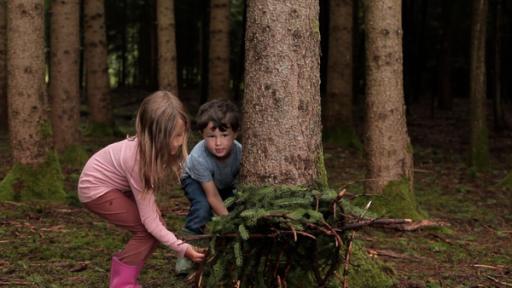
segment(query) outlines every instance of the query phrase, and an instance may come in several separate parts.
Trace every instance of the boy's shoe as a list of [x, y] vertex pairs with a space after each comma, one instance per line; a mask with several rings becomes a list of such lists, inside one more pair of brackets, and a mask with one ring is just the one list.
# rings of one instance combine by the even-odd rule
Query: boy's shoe
[[175, 270], [176, 274], [185, 276], [192, 272], [193, 264], [194, 263], [190, 260], [184, 257], [178, 257], [176, 261]]
[[[176, 261], [175, 270], [175, 271], [177, 275], [186, 276], [191, 272], [193, 271], [194, 263], [190, 260], [184, 257], [178, 257]], [[197, 234], [185, 228], [182, 228], [181, 234], [184, 236], [197, 235]]]

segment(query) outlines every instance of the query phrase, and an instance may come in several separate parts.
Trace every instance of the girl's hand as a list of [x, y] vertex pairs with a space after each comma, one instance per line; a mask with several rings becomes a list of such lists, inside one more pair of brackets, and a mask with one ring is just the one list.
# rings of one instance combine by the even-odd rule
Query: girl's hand
[[205, 257], [205, 254], [197, 251], [195, 250], [198, 249], [191, 246], [188, 247], [184, 255], [187, 258], [194, 262], [200, 262], [204, 261]]

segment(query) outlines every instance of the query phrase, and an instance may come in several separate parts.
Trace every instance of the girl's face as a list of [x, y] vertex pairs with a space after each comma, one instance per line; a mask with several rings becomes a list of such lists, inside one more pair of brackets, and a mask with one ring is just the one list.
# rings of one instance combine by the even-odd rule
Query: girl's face
[[186, 132], [186, 127], [184, 122], [182, 119], [178, 119], [175, 128], [175, 130], [172, 137], [171, 138], [170, 143], [171, 155], [176, 155], [178, 151], [178, 150], [183, 144], [185, 140]]
[[211, 121], [203, 131], [203, 137], [206, 143], [207, 150], [218, 158], [225, 158], [230, 155], [231, 149], [236, 138], [237, 134], [230, 128], [225, 131], [222, 131], [217, 128], [216, 129]]

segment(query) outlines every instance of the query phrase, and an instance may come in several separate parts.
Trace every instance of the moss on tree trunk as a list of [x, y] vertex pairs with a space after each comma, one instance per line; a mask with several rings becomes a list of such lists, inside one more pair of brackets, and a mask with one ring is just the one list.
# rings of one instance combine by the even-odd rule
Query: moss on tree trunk
[[63, 178], [59, 162], [55, 152], [50, 152], [47, 156], [47, 160], [37, 166], [25, 165], [16, 163], [0, 183], [0, 200], [20, 201], [29, 200], [39, 200], [62, 201], [66, 199], [66, 194], [63, 185]]
[[379, 217], [400, 218], [407, 218], [415, 220], [424, 219], [426, 216], [424, 212], [419, 209], [413, 192], [410, 188], [410, 181], [405, 177], [400, 180], [391, 181], [385, 186], [383, 191], [381, 194], [373, 195], [367, 195], [361, 198], [357, 201], [361, 204], [365, 204], [358, 201], [368, 201], [372, 199], [372, 204], [368, 210]]

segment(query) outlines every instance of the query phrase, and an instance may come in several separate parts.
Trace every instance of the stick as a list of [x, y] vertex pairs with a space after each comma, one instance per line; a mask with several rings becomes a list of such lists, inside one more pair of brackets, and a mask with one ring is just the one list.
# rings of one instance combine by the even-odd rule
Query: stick
[[494, 281], [495, 281], [495, 282], [508, 287], [512, 287], [512, 284], [510, 283], [504, 282], [497, 279], [491, 276], [488, 276], [486, 277]]
[[368, 226], [382, 226], [396, 224], [410, 223], [413, 221], [410, 219], [392, 219], [382, 218], [380, 219], [371, 219], [353, 223], [350, 223], [343, 226], [341, 230], [353, 230], [361, 227]]

